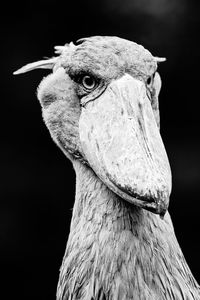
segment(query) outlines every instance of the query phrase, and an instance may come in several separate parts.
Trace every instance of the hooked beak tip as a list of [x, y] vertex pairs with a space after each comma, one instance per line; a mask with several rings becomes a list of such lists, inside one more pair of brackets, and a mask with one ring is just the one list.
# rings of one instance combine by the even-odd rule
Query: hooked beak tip
[[163, 220], [166, 213], [168, 209], [168, 207], [169, 199], [167, 200], [162, 200], [158, 201], [160, 200], [153, 202], [155, 201], [148, 203], [150, 202], [145, 202], [144, 200], [140, 203], [142, 203], [141, 207], [144, 209], [149, 211], [155, 214], [158, 214], [162, 220]]
[[163, 220], [166, 213], [168, 209], [169, 203], [169, 196], [168, 199], [167, 199], [164, 201], [160, 201], [160, 203], [158, 203], [157, 210], [157, 212], [162, 220]]
[[165, 208], [162, 207], [159, 212], [159, 215], [162, 220], [163, 220], [166, 213], [168, 209], [168, 207], [163, 207]]

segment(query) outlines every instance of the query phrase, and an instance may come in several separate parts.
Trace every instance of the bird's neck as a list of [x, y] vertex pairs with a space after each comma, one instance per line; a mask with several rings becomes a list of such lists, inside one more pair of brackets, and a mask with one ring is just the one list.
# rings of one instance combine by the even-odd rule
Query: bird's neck
[[[58, 288], [58, 299], [68, 299], [71, 293], [76, 294], [78, 286], [79, 292], [88, 296], [79, 299], [92, 299], [97, 292], [94, 288], [98, 288], [107, 293], [113, 294], [111, 298], [104, 299], [128, 299], [128, 292], [130, 295], [130, 299], [158, 299], [169, 299], [162, 297], [166, 292], [170, 293], [172, 284], [178, 286], [176, 293], [177, 299], [182, 299], [182, 297], [179, 286], [185, 287], [188, 275], [188, 280], [193, 282], [194, 280], [186, 263], [176, 239], [170, 217], [167, 212], [163, 221], [159, 216], [134, 206], [124, 201], [108, 189], [97, 177], [91, 169], [77, 161], [73, 164], [76, 172], [76, 196], [68, 241], [66, 250], [61, 269], [60, 278]], [[173, 278], [177, 278], [177, 283], [172, 282]], [[139, 298], [142, 292], [144, 297]], [[65, 290], [65, 297], [62, 296]], [[121, 297], [126, 294], [125, 298]]]
[[94, 233], [99, 234], [101, 230], [108, 231], [116, 234], [124, 231], [131, 231], [137, 238], [141, 238], [145, 234], [149, 235], [147, 239], [150, 243], [151, 234], [150, 233], [152, 230], [155, 236], [157, 231], [158, 231], [172, 235], [174, 235], [173, 226], [168, 212], [163, 220], [157, 215], [135, 206], [127, 202], [118, 196], [109, 189], [107, 187], [96, 175], [91, 168], [84, 165], [78, 161], [74, 161], [74, 167], [76, 174], [76, 194], [70, 231], [75, 232], [77, 231], [77, 227], [87, 224], [86, 228], [82, 227], [82, 233], [89, 235], [90, 231], [93, 237]]

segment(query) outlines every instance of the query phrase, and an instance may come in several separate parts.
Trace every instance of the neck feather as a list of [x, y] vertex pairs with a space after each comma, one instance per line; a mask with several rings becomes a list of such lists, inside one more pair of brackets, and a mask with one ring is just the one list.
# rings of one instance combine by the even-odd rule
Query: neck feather
[[[190, 297], [192, 288], [199, 289], [186, 263], [175, 236], [172, 223], [168, 212], [162, 221], [159, 216], [129, 204], [108, 189], [89, 167], [88, 167], [75, 160], [74, 167], [76, 174], [76, 196], [68, 242], [62, 265], [58, 287], [58, 299], [71, 299], [70, 297], [75, 295], [75, 299], [102, 299], [117, 299], [185, 299], [182, 295]], [[187, 298], [191, 300], [200, 298]]]

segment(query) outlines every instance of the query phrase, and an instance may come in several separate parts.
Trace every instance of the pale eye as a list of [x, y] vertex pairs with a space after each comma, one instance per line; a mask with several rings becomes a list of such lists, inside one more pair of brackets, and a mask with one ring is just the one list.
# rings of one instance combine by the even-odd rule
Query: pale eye
[[96, 85], [96, 81], [94, 77], [90, 75], [84, 75], [82, 78], [81, 83], [84, 88], [88, 90], [90, 90], [94, 89]]

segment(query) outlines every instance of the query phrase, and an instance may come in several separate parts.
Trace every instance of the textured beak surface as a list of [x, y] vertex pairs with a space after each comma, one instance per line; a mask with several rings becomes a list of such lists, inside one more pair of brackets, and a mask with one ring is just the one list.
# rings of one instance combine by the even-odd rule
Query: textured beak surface
[[124, 199], [136, 205], [144, 208], [160, 215], [164, 215], [168, 207], [169, 197], [171, 190], [171, 172], [167, 156], [152, 109], [150, 101], [146, 94], [146, 88], [144, 83], [127, 74], [117, 80], [113, 81], [99, 97], [89, 102], [83, 107], [79, 123], [79, 129], [81, 144], [85, 158], [101, 180], [114, 192]]

